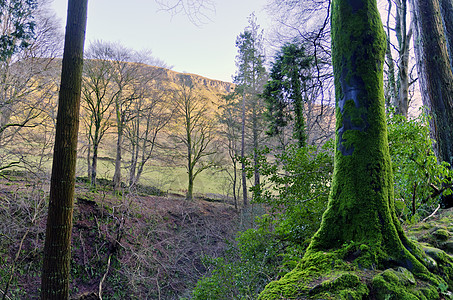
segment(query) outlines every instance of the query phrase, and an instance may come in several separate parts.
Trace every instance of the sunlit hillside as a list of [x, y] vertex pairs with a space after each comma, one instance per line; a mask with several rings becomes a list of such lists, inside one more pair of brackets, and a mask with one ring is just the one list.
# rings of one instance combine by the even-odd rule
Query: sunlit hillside
[[[104, 97], [99, 101], [106, 105], [103, 124], [105, 133], [99, 145], [99, 164], [98, 177], [112, 179], [116, 154], [117, 132], [115, 100], [123, 101], [121, 110], [125, 113], [124, 135], [122, 144], [123, 180], [127, 182], [128, 170], [132, 153], [130, 137], [134, 121], [141, 126], [139, 130], [141, 135], [147, 126], [156, 126], [152, 121], [164, 117], [170, 116], [165, 127], [153, 138], [156, 144], [144, 170], [142, 180], [144, 184], [156, 185], [165, 190], [184, 190], [186, 183], [184, 165], [180, 158], [170, 155], [176, 147], [169, 137], [181, 126], [174, 113], [175, 92], [180, 88], [182, 77], [193, 86], [194, 95], [207, 104], [206, 117], [215, 120], [218, 111], [220, 96], [234, 91], [234, 84], [210, 79], [194, 74], [179, 73], [168, 69], [141, 64], [123, 63], [122, 72], [132, 78], [123, 86], [121, 96], [115, 89], [114, 78], [105, 86]], [[23, 127], [11, 127], [4, 130], [0, 140], [3, 145], [1, 154], [2, 166], [14, 165], [18, 167], [34, 170], [45, 168], [50, 175], [50, 170], [58, 95], [61, 60], [36, 59], [28, 64], [16, 64], [18, 71], [25, 67], [42, 69], [23, 82], [22, 91], [14, 90], [20, 100], [2, 110], [3, 123], [20, 124], [27, 120]], [[95, 93], [99, 86], [86, 87], [92, 74], [85, 70], [84, 75], [84, 93], [82, 91], [77, 176], [87, 176], [87, 168], [90, 151], [89, 129], [92, 124], [93, 115], [87, 103], [87, 94], [91, 92]], [[198, 186], [202, 189], [197, 192], [208, 193], [220, 188], [208, 182], [200, 182]], [[137, 120], [136, 110], [153, 109], [152, 113], [157, 115], [149, 115], [150, 121], [144, 119]], [[94, 65], [99, 69], [97, 62], [86, 60], [84, 65], [87, 70]], [[145, 84], [138, 81], [147, 76]], [[140, 99], [141, 107], [136, 104]], [[203, 175], [199, 180], [203, 181]]]

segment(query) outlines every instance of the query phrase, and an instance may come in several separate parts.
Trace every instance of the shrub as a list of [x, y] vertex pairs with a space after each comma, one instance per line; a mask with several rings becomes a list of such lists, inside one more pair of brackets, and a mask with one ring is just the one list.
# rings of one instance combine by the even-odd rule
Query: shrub
[[[429, 135], [428, 118], [423, 114], [416, 118], [407, 120], [399, 115], [390, 114], [388, 118], [389, 148], [393, 166], [395, 197], [395, 205], [401, 219], [407, 222], [415, 222], [428, 215], [435, 209], [439, 202], [440, 193], [438, 191], [442, 189], [450, 181], [447, 179], [452, 177], [449, 165], [445, 163], [438, 163], [437, 159], [432, 150], [432, 142]], [[449, 189], [445, 189], [444, 194], [450, 193]]]

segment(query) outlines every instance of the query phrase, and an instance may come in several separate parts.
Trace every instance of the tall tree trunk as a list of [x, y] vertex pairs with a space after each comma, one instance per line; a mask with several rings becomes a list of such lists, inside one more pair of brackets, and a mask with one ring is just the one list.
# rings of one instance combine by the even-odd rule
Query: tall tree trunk
[[259, 135], [258, 130], [258, 121], [257, 110], [257, 106], [256, 102], [253, 103], [252, 116], [252, 122], [253, 146], [254, 168], [254, 186], [258, 187], [260, 184], [259, 161], [258, 154], [259, 149], [258, 140]]
[[409, 46], [412, 33], [411, 29], [407, 30], [407, 0], [397, 1], [396, 26], [395, 31], [396, 31], [399, 47], [398, 83], [398, 96], [396, 106], [396, 113], [401, 115], [407, 118], [409, 103], [409, 89], [410, 83], [409, 64], [410, 50]]
[[410, 85], [409, 70], [409, 39], [408, 37], [407, 42], [401, 50], [399, 66], [399, 80], [400, 78], [398, 95], [396, 107], [396, 113], [401, 115], [407, 118], [408, 114], [409, 104], [409, 89]]
[[131, 140], [132, 147], [131, 152], [131, 163], [129, 173], [129, 187], [133, 187], [136, 183], [136, 176], [139, 147], [139, 141], [138, 130], [134, 133], [134, 137]]
[[186, 195], [186, 200], [193, 200], [193, 190], [194, 178], [192, 158], [192, 152], [190, 139], [188, 139], [188, 145], [189, 143], [188, 150], [188, 189]]
[[243, 201], [244, 207], [248, 206], [247, 191], [247, 186], [245, 164], [245, 120], [246, 122], [245, 113], [245, 108], [246, 110], [245, 102], [246, 98], [245, 95], [245, 91], [243, 91], [242, 112], [242, 117], [241, 148], [241, 157], [242, 181]]
[[92, 138], [88, 137], [88, 141], [87, 154], [86, 158], [87, 164], [87, 180], [90, 180], [91, 176], [91, 139]]
[[[305, 122], [304, 115], [304, 103], [302, 93], [302, 89], [299, 78], [298, 69], [294, 68], [293, 72], [295, 73], [291, 75], [292, 81], [292, 86], [295, 94], [293, 99], [295, 127], [294, 132], [296, 136], [293, 137], [297, 139], [299, 148], [303, 148], [306, 144], [307, 137], [306, 132]], [[303, 91], [306, 91], [306, 84], [304, 83]]]
[[96, 187], [97, 170], [98, 152], [98, 144], [96, 143], [93, 147], [93, 152], [91, 168], [91, 175], [90, 179], [91, 185], [93, 188]]
[[137, 171], [138, 149], [139, 151], [137, 144], [134, 144], [132, 149], [131, 156], [131, 164], [129, 172], [129, 187], [133, 187], [137, 183], [137, 179], [136, 175]]
[[377, 254], [360, 256], [355, 260], [366, 269], [373, 266], [384, 267], [386, 263], [400, 265], [416, 272], [427, 270], [409, 251], [419, 251], [403, 245], [410, 245], [395, 214], [392, 171], [388, 146], [383, 86], [383, 65], [386, 48], [386, 39], [375, 0], [350, 1], [346, 0], [334, 0], [332, 4], [332, 58], [334, 70], [336, 97], [336, 137], [335, 166], [328, 208], [324, 215], [320, 229], [314, 236], [307, 252], [320, 251], [341, 248], [344, 243], [353, 242], [369, 246], [367, 253]]
[[119, 118], [119, 122], [117, 132], [116, 156], [115, 163], [115, 171], [113, 179], [114, 189], [115, 191], [119, 191], [121, 187], [121, 173], [122, 151], [122, 144], [123, 132], [124, 116], [122, 113]]
[[392, 6], [393, 0], [388, 0], [388, 4], [387, 25], [386, 23], [387, 31], [387, 45], [386, 56], [388, 68], [387, 78], [388, 84], [386, 91], [386, 97], [387, 105], [392, 105], [390, 106], [397, 107], [397, 84], [395, 76], [395, 65], [391, 49], [392, 49], [391, 45], [390, 36], [391, 29], [390, 24], [390, 18], [392, 10]]
[[193, 187], [194, 183], [193, 168], [190, 168], [188, 172], [188, 188], [186, 196], [186, 200], [193, 200]]
[[232, 190], [233, 188], [233, 195], [234, 205], [236, 212], [238, 209], [238, 203], [236, 191], [237, 181], [237, 171], [236, 158], [233, 158], [233, 185]]
[[449, 55], [451, 68], [453, 69], [453, 1], [451, 0], [440, 0], [440, 5], [443, 23], [446, 37], [447, 44], [447, 48]]
[[[434, 150], [436, 155], [440, 161], [444, 161], [453, 166], [453, 75], [448, 54], [447, 45], [440, 10], [439, 0], [412, 0], [412, 16], [415, 25], [414, 36], [419, 79], [423, 102], [432, 117], [430, 120], [431, 135], [435, 141]], [[442, 206], [445, 208], [453, 206], [453, 201], [452, 197], [442, 197]]]
[[[133, 187], [137, 182], [136, 177], [137, 166], [139, 154], [140, 136], [140, 105], [137, 105], [136, 109], [135, 120], [131, 121], [135, 123], [133, 123], [132, 132], [132, 136], [130, 140], [132, 145], [131, 154], [131, 164], [129, 172], [129, 187]], [[140, 102], [141, 104], [141, 100], [139, 100]]]
[[187, 158], [188, 170], [187, 168], [188, 174], [188, 188], [186, 196], [187, 201], [188, 200], [193, 200], [193, 185], [194, 177], [193, 168], [194, 170], [192, 147], [192, 128], [193, 128], [190, 121], [192, 121], [191, 120], [186, 113], [186, 127], [187, 149]]
[[90, 167], [91, 173], [90, 180], [92, 188], [96, 187], [97, 169], [98, 154], [99, 144], [99, 128], [97, 125], [95, 129], [95, 134], [93, 140], [93, 157], [92, 155], [91, 169]]
[[54, 151], [48, 212], [41, 281], [41, 299], [48, 299], [57, 300], [69, 298], [69, 278], [72, 222], [75, 181], [75, 174], [80, 102], [84, 44], [87, 13], [87, 0], [69, 0], [64, 51], [62, 64], [61, 83], [60, 88]]

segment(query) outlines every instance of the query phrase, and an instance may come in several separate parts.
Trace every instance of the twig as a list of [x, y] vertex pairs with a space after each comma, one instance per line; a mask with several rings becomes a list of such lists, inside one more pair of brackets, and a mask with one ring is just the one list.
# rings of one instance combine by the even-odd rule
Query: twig
[[100, 300], [102, 300], [102, 287], [103, 283], [105, 280], [109, 271], [111, 262], [111, 258], [112, 254], [110, 254], [108, 258], [107, 268], [105, 273], [104, 274], [99, 284], [99, 291], [98, 295]]
[[11, 300], [13, 300], [8, 296], [6, 295], [4, 291], [0, 289], [0, 292], [4, 295], [4, 299], [6, 296], [6, 299]]
[[440, 208], [440, 204], [439, 204], [433, 213], [421, 221], [424, 222], [428, 219], [434, 216]]
[[10, 285], [13, 278], [17, 262], [19, 258], [24, 242], [30, 231], [30, 228], [28, 228], [24, 235], [22, 237], [19, 245], [19, 249], [17, 251], [10, 270], [10, 276], [6, 284], [5, 290], [1, 292], [3, 293], [3, 295], [2, 300], [5, 300], [6, 298], [10, 299], [7, 295], [9, 288]]

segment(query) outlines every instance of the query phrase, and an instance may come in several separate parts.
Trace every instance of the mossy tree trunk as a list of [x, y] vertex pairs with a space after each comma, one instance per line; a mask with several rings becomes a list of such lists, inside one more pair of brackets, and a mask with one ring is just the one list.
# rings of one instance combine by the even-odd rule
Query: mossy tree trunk
[[48, 215], [47, 219], [46, 234], [44, 249], [41, 292], [41, 299], [48, 299], [57, 300], [69, 298], [69, 279], [72, 221], [73, 211], [73, 203], [75, 183], [75, 174], [80, 102], [84, 44], [87, 13], [87, 0], [68, 0], [68, 12], [60, 89], [52, 172]]
[[308, 251], [321, 251], [341, 248], [344, 244], [353, 243], [364, 244], [368, 246], [372, 255], [361, 262], [365, 267], [383, 266], [386, 262], [403, 266], [411, 270], [415, 268], [419, 270], [425, 269], [411, 253], [411, 249], [397, 218], [394, 209], [393, 178], [388, 146], [383, 85], [383, 65], [386, 48], [386, 38], [377, 7], [376, 0], [333, 0], [332, 5], [332, 57], [334, 70], [336, 94], [336, 141], [335, 166], [328, 208], [324, 215], [320, 229], [313, 238]]
[[[448, 255], [433, 262], [424, 252], [421, 245], [409, 240], [404, 233], [395, 213], [393, 189], [393, 178], [388, 145], [383, 84], [383, 64], [386, 51], [386, 39], [375, 0], [333, 0], [331, 21], [332, 53], [336, 94], [336, 142], [334, 171], [328, 207], [323, 216], [320, 228], [314, 236], [299, 265], [293, 270], [277, 281], [271, 282], [260, 295], [259, 299], [368, 299], [375, 296], [378, 300], [390, 295], [399, 299], [439, 299], [437, 288], [446, 281], [450, 282], [452, 263]], [[390, 285], [383, 278], [389, 273], [395, 273], [396, 269], [416, 276], [424, 284], [410, 286], [397, 280], [389, 279]], [[430, 289], [421, 292], [425, 284]]]

